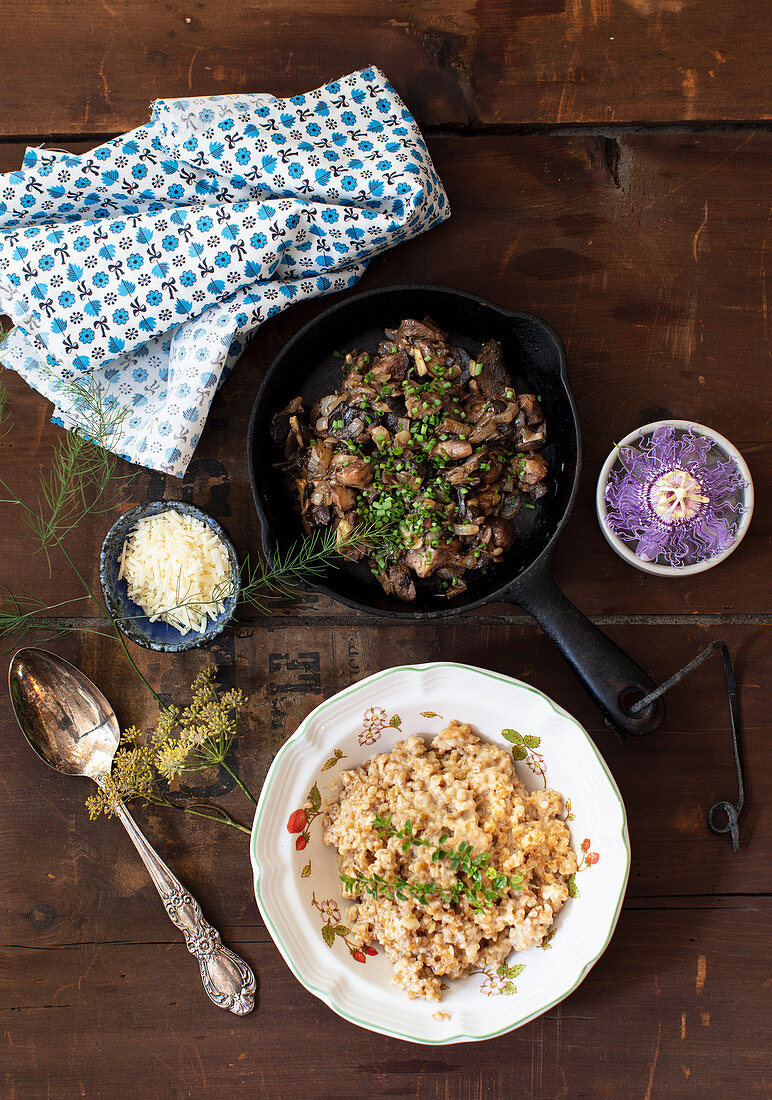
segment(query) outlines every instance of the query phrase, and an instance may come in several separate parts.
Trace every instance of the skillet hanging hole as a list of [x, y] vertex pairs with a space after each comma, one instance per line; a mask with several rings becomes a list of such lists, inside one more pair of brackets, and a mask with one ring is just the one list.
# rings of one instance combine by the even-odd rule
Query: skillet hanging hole
[[647, 698], [647, 693], [638, 688], [632, 686], [623, 690], [619, 695], [618, 700], [620, 708], [628, 717], [635, 718], [644, 717], [650, 712], [653, 701], [649, 703], [644, 709], [640, 707], [641, 702]]

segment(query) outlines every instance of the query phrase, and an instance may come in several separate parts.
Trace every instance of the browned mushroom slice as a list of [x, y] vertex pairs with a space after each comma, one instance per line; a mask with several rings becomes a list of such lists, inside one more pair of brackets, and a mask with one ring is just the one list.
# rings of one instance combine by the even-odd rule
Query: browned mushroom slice
[[490, 521], [490, 525], [492, 534], [492, 541], [495, 547], [505, 550], [509, 549], [513, 545], [514, 539], [514, 534], [512, 525], [507, 519], [501, 518], [496, 518]]
[[[297, 396], [290, 401], [286, 407], [273, 416], [271, 424], [271, 435], [274, 442], [280, 446], [285, 446], [285, 454], [288, 458], [298, 447], [302, 448], [303, 444], [302, 430], [307, 423], [306, 413], [303, 408], [302, 397]], [[298, 446], [290, 442], [289, 435], [294, 436]]]
[[544, 418], [540, 403], [535, 395], [531, 394], [519, 394], [517, 400], [519, 405], [525, 415], [527, 425], [533, 425], [541, 422]]
[[512, 493], [503, 500], [500, 510], [500, 515], [502, 519], [512, 519], [520, 510], [523, 503], [523, 496], [519, 493]]
[[490, 464], [490, 468], [486, 471], [483, 471], [480, 478], [480, 483], [484, 486], [492, 485], [501, 479], [504, 468], [502, 464], [503, 460], [499, 461], [499, 457], [495, 454], [487, 456], [486, 462]]
[[467, 585], [456, 570], [452, 569], [442, 569], [438, 571], [437, 576], [449, 585], [446, 589], [438, 591], [436, 595], [441, 598], [451, 598], [455, 596], [463, 594], [467, 589]]
[[325, 526], [329, 524], [332, 518], [332, 512], [330, 507], [325, 505], [315, 505], [308, 513], [308, 517], [312, 525], [317, 526]]
[[378, 579], [386, 595], [393, 595], [406, 602], [413, 602], [416, 598], [416, 590], [415, 585], [407, 569], [400, 565], [393, 565], [378, 574]]
[[542, 454], [534, 453], [525, 457], [519, 474], [519, 481], [522, 486], [533, 486], [542, 481], [547, 475], [548, 469], [548, 465]]
[[410, 363], [407, 353], [403, 350], [399, 350], [395, 353], [376, 357], [371, 368], [372, 374], [380, 378], [388, 377], [395, 381], [402, 381], [406, 376]]
[[304, 440], [301, 424], [298, 415], [294, 414], [289, 417], [289, 428], [297, 443], [298, 450], [303, 448]]
[[483, 394], [488, 397], [499, 397], [509, 384], [509, 377], [505, 366], [500, 341], [492, 340], [483, 345], [477, 356], [477, 362], [483, 368], [476, 378], [478, 385]]
[[468, 460], [461, 465], [454, 468], [447, 474], [447, 479], [451, 484], [458, 485], [473, 479], [473, 475], [480, 465], [481, 459], [481, 455], [477, 454], [473, 454]]
[[354, 491], [346, 485], [333, 484], [330, 490], [332, 501], [342, 514], [349, 511], [354, 505], [356, 499]]
[[460, 539], [454, 539], [451, 543], [435, 547], [424, 546], [407, 552], [404, 556], [404, 564], [413, 570], [421, 578], [426, 578], [438, 569], [453, 563], [461, 548]]
[[427, 318], [423, 323], [413, 319], [406, 319], [402, 321], [396, 332], [396, 338], [398, 342], [408, 344], [415, 340], [434, 342], [440, 341], [444, 342], [447, 334]]
[[417, 394], [406, 394], [405, 399], [406, 408], [409, 416], [414, 419], [423, 419], [436, 414], [440, 411], [442, 404], [441, 398], [429, 392], [422, 392]]
[[545, 427], [542, 423], [535, 431], [526, 426], [519, 430], [516, 443], [518, 451], [534, 451], [543, 446], [546, 441], [546, 436]]
[[477, 506], [483, 513], [488, 514], [501, 502], [501, 494], [496, 488], [489, 488], [484, 491], [478, 492], [476, 497], [477, 501]]
[[340, 439], [356, 439], [364, 430], [366, 424], [361, 411], [356, 405], [341, 401], [328, 413], [328, 433]]
[[448, 439], [440, 442], [432, 451], [432, 455], [437, 454], [442, 454], [453, 460], [465, 458], [472, 454], [472, 445], [469, 441], [465, 440]]
[[289, 415], [297, 413], [303, 409], [303, 400], [301, 396], [297, 396], [290, 401], [284, 409], [282, 409], [278, 415], [282, 415], [286, 414]]
[[350, 455], [336, 455], [330, 465], [330, 474], [339, 484], [358, 489], [364, 489], [371, 483], [373, 475], [371, 465], [358, 457]]

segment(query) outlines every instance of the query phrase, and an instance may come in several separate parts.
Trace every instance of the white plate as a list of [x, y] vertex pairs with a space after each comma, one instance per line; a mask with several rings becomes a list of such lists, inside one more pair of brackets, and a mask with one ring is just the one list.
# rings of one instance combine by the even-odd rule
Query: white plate
[[[607, 946], [619, 916], [631, 863], [624, 804], [605, 762], [581, 725], [540, 691], [520, 681], [463, 664], [433, 663], [384, 670], [342, 691], [316, 707], [277, 754], [263, 787], [253, 826], [251, 844], [256, 899], [269, 932], [296, 978], [337, 1013], [364, 1028], [417, 1043], [444, 1044], [490, 1038], [518, 1027], [555, 1005], [577, 987]], [[573, 817], [569, 824], [580, 867], [574, 883], [579, 895], [569, 900], [558, 915], [549, 945], [511, 954], [507, 965], [523, 967], [516, 975], [479, 972], [450, 984], [440, 1003], [412, 1000], [391, 982], [392, 967], [379, 944], [377, 955], [358, 962], [342, 935], [333, 931], [344, 922], [346, 903], [340, 893], [335, 853], [322, 842], [322, 811], [338, 795], [340, 770], [361, 764], [409, 734], [435, 735], [452, 718], [469, 723], [482, 738], [510, 749], [500, 730], [511, 729], [541, 739], [516, 769], [530, 791], [547, 784], [570, 800]]]

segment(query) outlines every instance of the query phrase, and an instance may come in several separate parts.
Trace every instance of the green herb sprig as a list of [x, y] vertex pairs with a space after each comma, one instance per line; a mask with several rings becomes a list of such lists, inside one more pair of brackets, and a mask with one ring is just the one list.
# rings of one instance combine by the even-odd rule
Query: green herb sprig
[[383, 838], [396, 837], [402, 841], [401, 850], [406, 853], [412, 847], [434, 848], [431, 859], [434, 864], [446, 858], [457, 876], [450, 888], [443, 888], [435, 882], [411, 882], [398, 875], [389, 880], [379, 875], [366, 876], [357, 870], [354, 876], [340, 874], [340, 880], [348, 891], [361, 890], [373, 898], [386, 897], [392, 900], [407, 900], [408, 894], [425, 906], [432, 897], [438, 897], [447, 904], [457, 904], [461, 897], [465, 897], [473, 909], [482, 910], [500, 900], [509, 889], [519, 890], [522, 884], [522, 875], [507, 875], [490, 866], [490, 855], [487, 851], [475, 856], [471, 843], [463, 842], [456, 848], [444, 846], [450, 834], [442, 834], [436, 843], [416, 834], [410, 819], [399, 829], [394, 826], [391, 814], [385, 817], [377, 813], [372, 823]]
[[297, 595], [299, 587], [311, 580], [321, 577], [348, 551], [359, 551], [367, 549], [378, 539], [391, 537], [393, 532], [388, 523], [366, 522], [351, 529], [343, 538], [335, 528], [317, 528], [309, 536], [274, 554], [271, 562], [246, 560], [242, 568], [240, 601], [249, 604], [265, 615], [270, 612], [270, 601], [289, 598]]

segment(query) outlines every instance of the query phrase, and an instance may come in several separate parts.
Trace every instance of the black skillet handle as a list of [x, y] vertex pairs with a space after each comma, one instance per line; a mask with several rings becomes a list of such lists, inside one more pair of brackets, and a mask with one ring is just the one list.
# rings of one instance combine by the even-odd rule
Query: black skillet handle
[[621, 733], [636, 736], [653, 732], [664, 719], [664, 704], [660, 698], [640, 714], [631, 715], [622, 707], [622, 698], [634, 703], [657, 686], [642, 669], [570, 602], [554, 582], [549, 561], [530, 568], [523, 583], [518, 583], [510, 590], [519, 605], [531, 614], [556, 644], [611, 726]]

